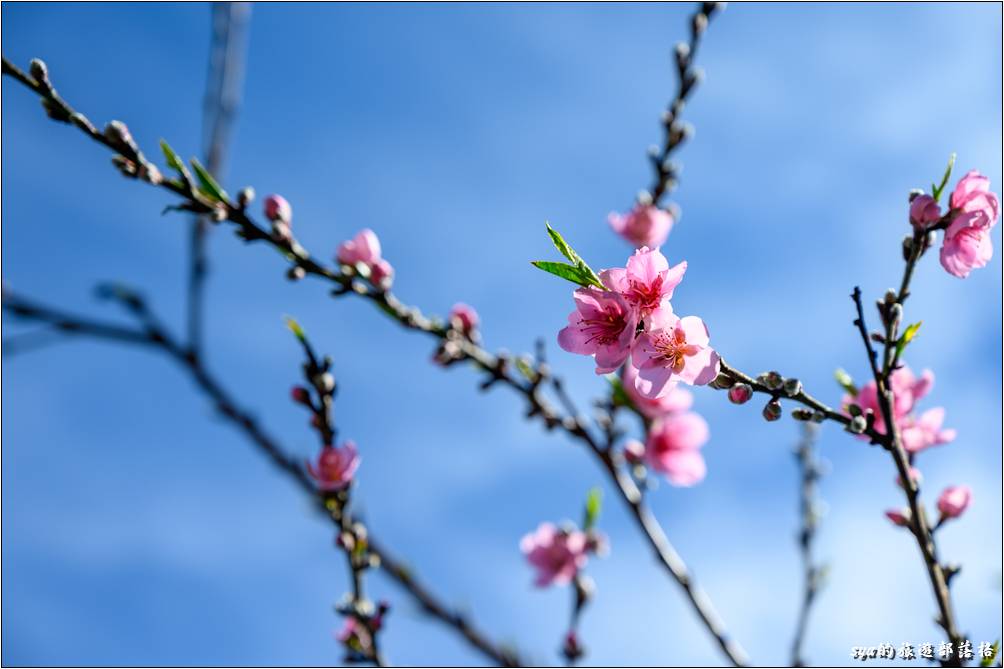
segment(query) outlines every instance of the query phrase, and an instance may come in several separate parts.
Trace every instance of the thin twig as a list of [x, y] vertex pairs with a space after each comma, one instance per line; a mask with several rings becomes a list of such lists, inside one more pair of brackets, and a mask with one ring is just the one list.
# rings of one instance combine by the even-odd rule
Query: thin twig
[[[681, 588], [703, 624], [731, 663], [739, 667], [747, 662], [747, 657], [740, 645], [729, 636], [706, 595], [696, 584], [682, 559], [672, 546], [661, 526], [643, 501], [639, 490], [622, 466], [605, 451], [580, 419], [573, 415], [563, 416], [541, 393], [539, 372], [529, 379], [512, 371], [512, 360], [507, 355], [494, 355], [441, 321], [424, 316], [419, 310], [405, 305], [390, 291], [365, 280], [347, 267], [335, 269], [316, 259], [292, 237], [277, 236], [256, 223], [239, 203], [210, 201], [187, 181], [145, 177], [146, 181], [183, 198], [183, 208], [200, 213], [212, 213], [218, 220], [232, 223], [246, 242], [262, 242], [279, 250], [293, 268], [298, 268], [302, 274], [324, 280], [333, 286], [332, 294], [336, 296], [352, 294], [368, 300], [404, 328], [424, 333], [436, 339], [441, 349], [449, 345], [453, 362], [470, 361], [488, 376], [480, 385], [486, 389], [499, 382], [524, 397], [528, 404], [527, 417], [540, 417], [548, 429], [559, 428], [585, 445], [607, 472], [662, 566]], [[51, 86], [42, 86], [4, 59], [3, 71], [35, 91], [43, 100], [75, 118], [81, 116], [60, 99]], [[121, 146], [95, 131], [86, 133], [94, 140], [116, 151], [122, 151]], [[137, 149], [126, 158], [147, 166]], [[152, 171], [148, 167], [137, 171], [137, 177]]]
[[[224, 387], [208, 370], [202, 361], [189, 355], [186, 347], [161, 327], [142, 301], [124, 301], [121, 295], [115, 297], [141, 320], [142, 328], [130, 328], [81, 317], [49, 307], [5, 290], [2, 304], [3, 310], [24, 319], [51, 324], [73, 334], [84, 335], [120, 343], [135, 344], [165, 353], [191, 376], [199, 388], [210, 398], [221, 415], [241, 430], [275, 466], [286, 474], [323, 509], [325, 517], [332, 518], [315, 486], [298, 460], [288, 455], [276, 440], [264, 430], [249, 411], [243, 409]], [[369, 552], [379, 559], [382, 569], [418, 603], [423, 611], [459, 632], [470, 644], [488, 658], [502, 666], [518, 666], [526, 664], [514, 650], [493, 642], [464, 616], [441, 602], [428, 587], [419, 582], [409, 568], [370, 534], [368, 538]]]
[[796, 450], [796, 455], [801, 476], [799, 501], [801, 524], [798, 539], [803, 569], [803, 593], [791, 653], [791, 666], [796, 667], [805, 666], [807, 662], [803, 655], [803, 647], [810, 611], [824, 581], [824, 567], [815, 563], [813, 555], [813, 543], [818, 527], [819, 512], [818, 503], [817, 482], [822, 473], [820, 463], [815, 450], [819, 426], [810, 422], [802, 423], [802, 436]]

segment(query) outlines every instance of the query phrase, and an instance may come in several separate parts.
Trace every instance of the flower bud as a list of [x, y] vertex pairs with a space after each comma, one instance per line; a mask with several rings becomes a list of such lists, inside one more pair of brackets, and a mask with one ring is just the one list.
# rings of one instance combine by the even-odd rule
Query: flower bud
[[294, 386], [290, 392], [292, 400], [297, 403], [304, 404], [309, 404], [309, 393], [307, 389], [302, 386]]
[[272, 194], [266, 197], [263, 204], [263, 209], [265, 217], [272, 222], [281, 222], [287, 225], [291, 225], [292, 213], [291, 207], [287, 200], [280, 195]]
[[32, 77], [37, 82], [48, 88], [51, 87], [48, 74], [47, 65], [41, 59], [35, 58], [30, 61], [29, 69]]
[[781, 418], [782, 414], [782, 408], [779, 402], [775, 399], [767, 403], [764, 408], [762, 414], [767, 421], [772, 422]]
[[463, 303], [454, 304], [449, 313], [449, 319], [452, 326], [465, 334], [470, 334], [479, 327], [479, 315], [473, 307]]
[[321, 375], [319, 382], [321, 389], [326, 393], [332, 393], [335, 387], [335, 380], [333, 375], [329, 372], [326, 372]]
[[861, 415], [857, 415], [852, 418], [848, 426], [849, 431], [855, 434], [860, 434], [864, 433], [867, 427], [867, 420]]
[[764, 372], [758, 377], [758, 381], [768, 388], [770, 390], [775, 391], [781, 389], [783, 384], [783, 377], [776, 371]]
[[238, 204], [242, 209], [245, 208], [252, 203], [255, 197], [255, 191], [251, 186], [247, 186], [239, 191], [237, 199], [238, 199]]
[[911, 257], [913, 249], [913, 235], [908, 235], [904, 237], [902, 244], [902, 255], [905, 262]]
[[302, 279], [306, 276], [306, 272], [303, 267], [298, 266], [294, 266], [289, 269], [286, 274], [287, 278], [293, 281], [298, 281]]
[[933, 224], [938, 222], [941, 217], [940, 207], [935, 199], [931, 195], [921, 194], [911, 200], [909, 212], [910, 223], [915, 227], [919, 229], [924, 229]]
[[624, 455], [627, 462], [633, 465], [639, 464], [644, 461], [645, 451], [645, 446], [639, 440], [631, 439], [624, 443]]
[[783, 388], [785, 393], [790, 396], [797, 396], [802, 390], [802, 383], [797, 379], [792, 378], [788, 379], [785, 379], [783, 383]]
[[743, 383], [736, 383], [728, 390], [728, 397], [731, 402], [735, 404], [743, 404], [751, 399], [753, 395], [753, 389], [749, 384]]
[[895, 509], [887, 510], [885, 513], [886, 517], [894, 524], [901, 527], [908, 527], [911, 521], [911, 513], [909, 508], [904, 508], [900, 510]]
[[916, 198], [924, 194], [923, 189], [915, 188], [909, 191], [908, 198], [908, 202], [913, 203]]
[[945, 489], [941, 494], [937, 502], [937, 506], [942, 518], [945, 519], [957, 518], [966, 510], [971, 501], [972, 494], [969, 486], [963, 485], [958, 486], [951, 486]]
[[802, 408], [797, 408], [791, 411], [792, 416], [795, 420], [804, 421], [808, 421], [813, 420], [814, 416], [814, 412], [810, 410]]

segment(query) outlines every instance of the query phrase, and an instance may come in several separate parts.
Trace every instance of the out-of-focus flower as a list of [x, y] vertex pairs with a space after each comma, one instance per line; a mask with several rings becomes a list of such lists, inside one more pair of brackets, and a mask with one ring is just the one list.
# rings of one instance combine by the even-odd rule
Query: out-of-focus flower
[[909, 509], [905, 508], [900, 510], [895, 509], [887, 510], [885, 513], [886, 517], [895, 525], [903, 527], [909, 527], [911, 514]]
[[307, 468], [310, 475], [315, 481], [319, 489], [323, 491], [333, 491], [342, 489], [350, 484], [360, 462], [360, 458], [355, 444], [351, 441], [347, 441], [340, 447], [325, 446], [321, 451], [315, 463], [308, 462]]
[[959, 181], [951, 196], [952, 220], [945, 232], [940, 254], [940, 261], [945, 270], [958, 278], [966, 278], [973, 269], [984, 267], [991, 260], [993, 251], [990, 231], [997, 222], [999, 215], [999, 202], [997, 196], [989, 190], [989, 179], [973, 169]]
[[645, 458], [651, 468], [664, 475], [675, 486], [691, 486], [704, 479], [707, 467], [699, 450], [709, 438], [709, 430], [707, 424], [701, 416], [692, 412], [685, 413], [666, 416], [656, 421], [651, 427], [646, 444]]
[[672, 215], [668, 212], [655, 206], [638, 204], [631, 212], [624, 214], [613, 212], [608, 215], [608, 222], [614, 232], [639, 248], [645, 246], [652, 248], [660, 246], [665, 242], [674, 223]]
[[568, 317], [568, 325], [558, 333], [558, 344], [568, 352], [594, 356], [597, 374], [612, 373], [628, 358], [634, 338], [638, 319], [636, 310], [617, 293], [590, 287], [575, 289], [574, 296], [577, 308]]
[[336, 258], [339, 263], [346, 265], [354, 265], [359, 262], [368, 265], [372, 265], [381, 259], [381, 246], [378, 236], [370, 229], [366, 228], [358, 232], [352, 239], [342, 242], [337, 249]]
[[[904, 366], [894, 371], [890, 377], [890, 385], [893, 395], [893, 416], [900, 433], [904, 448], [911, 453], [915, 453], [931, 446], [951, 442], [956, 436], [955, 430], [943, 429], [944, 409], [939, 407], [930, 409], [922, 414], [919, 419], [914, 417], [913, 412], [918, 401], [929, 393], [934, 383], [934, 374], [926, 369], [918, 379], [909, 368]], [[860, 388], [856, 397], [845, 396], [843, 402], [845, 408], [850, 403], [855, 403], [864, 411], [871, 411], [874, 416], [873, 428], [880, 434], [886, 434], [886, 423], [878, 401], [877, 387], [875, 381], [869, 381]]]
[[693, 403], [693, 396], [689, 391], [675, 383], [671, 385], [662, 396], [656, 399], [647, 398], [635, 387], [638, 371], [629, 361], [622, 368], [622, 385], [629, 398], [636, 408], [647, 418], [656, 419], [667, 414], [679, 413], [690, 409]]
[[263, 206], [265, 217], [273, 223], [280, 222], [290, 225], [292, 218], [292, 211], [291, 206], [287, 200], [280, 195], [272, 194], [266, 197], [263, 202]]
[[967, 508], [970, 504], [972, 495], [970, 487], [965, 485], [947, 487], [941, 494], [937, 502], [937, 507], [943, 519], [955, 518], [959, 517]]
[[918, 228], [925, 229], [930, 225], [937, 222], [941, 217], [940, 207], [937, 202], [931, 195], [921, 194], [914, 198], [910, 205], [909, 212], [909, 216], [911, 224]]
[[679, 263], [671, 268], [665, 256], [657, 249], [653, 249], [643, 246], [634, 253], [628, 260], [625, 268], [608, 269], [600, 273], [601, 280], [608, 289], [619, 293], [639, 311], [640, 319], [645, 317], [672, 297], [674, 289], [682, 280], [687, 267], [686, 261]]
[[635, 386], [642, 395], [652, 398], [659, 398], [671, 389], [671, 382], [679, 381], [691, 385], [704, 385], [713, 380], [719, 372], [719, 356], [709, 345], [709, 334], [704, 322], [696, 316], [678, 318], [667, 304], [652, 312], [646, 320], [645, 331], [640, 334], [632, 350], [632, 359], [639, 372]]
[[548, 522], [540, 523], [536, 531], [525, 535], [520, 542], [520, 549], [525, 554], [528, 561], [537, 571], [537, 576], [534, 582], [537, 587], [546, 587], [552, 584], [563, 585], [571, 582], [578, 570], [584, 567], [587, 562], [587, 534], [578, 530], [563, 530]]
[[910, 453], [916, 453], [929, 447], [952, 442], [956, 436], [956, 429], [942, 429], [945, 411], [941, 406], [925, 411], [917, 420], [911, 416], [904, 417], [900, 424], [901, 439], [905, 450]]
[[449, 313], [449, 318], [451, 325], [465, 334], [469, 334], [476, 330], [479, 326], [479, 316], [476, 310], [472, 307], [463, 303], [454, 304]]

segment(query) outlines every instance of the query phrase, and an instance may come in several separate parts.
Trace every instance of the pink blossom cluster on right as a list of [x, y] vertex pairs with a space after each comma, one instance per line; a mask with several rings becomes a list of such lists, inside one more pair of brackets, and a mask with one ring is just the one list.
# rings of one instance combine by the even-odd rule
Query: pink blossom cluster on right
[[[989, 190], [989, 179], [974, 169], [960, 179], [950, 197], [950, 209], [947, 215], [947, 224], [939, 256], [941, 264], [950, 274], [959, 278], [967, 278], [972, 270], [986, 266], [992, 257], [993, 250], [990, 232], [999, 219], [999, 201], [997, 195]], [[939, 204], [931, 195], [921, 194], [913, 199], [910, 206], [910, 221], [916, 228], [925, 229], [943, 222]]]

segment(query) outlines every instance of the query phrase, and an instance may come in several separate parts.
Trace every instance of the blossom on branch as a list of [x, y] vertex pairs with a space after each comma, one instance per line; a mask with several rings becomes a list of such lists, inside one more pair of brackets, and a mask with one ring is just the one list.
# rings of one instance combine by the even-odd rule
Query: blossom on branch
[[940, 261], [945, 270], [959, 278], [966, 278], [973, 269], [984, 267], [991, 260], [993, 251], [990, 231], [997, 222], [999, 215], [999, 202], [997, 196], [989, 190], [989, 179], [972, 169], [958, 183], [951, 196], [951, 210], [953, 217], [945, 232], [940, 254]]
[[591, 287], [576, 289], [573, 295], [577, 309], [568, 316], [568, 325], [558, 333], [558, 344], [568, 352], [595, 356], [596, 374], [607, 374], [615, 371], [629, 358], [638, 321], [637, 311], [618, 293]]
[[642, 246], [628, 260], [625, 268], [608, 269], [600, 273], [601, 280], [608, 289], [618, 293], [637, 309], [641, 318], [647, 316], [665, 302], [671, 299], [675, 288], [680, 284], [687, 267], [688, 262], [684, 261], [670, 268], [668, 261], [658, 248], [652, 249]]
[[578, 571], [586, 565], [590, 542], [586, 533], [576, 529], [559, 528], [548, 521], [540, 524], [536, 531], [525, 535], [520, 542], [520, 549], [526, 555], [527, 561], [538, 571], [534, 584], [538, 587], [546, 587], [552, 584], [563, 585], [570, 583]]
[[945, 489], [941, 494], [937, 502], [937, 506], [943, 520], [944, 519], [950, 519], [959, 517], [968, 507], [971, 501], [972, 494], [969, 486], [965, 485], [951, 486]]
[[706, 385], [717, 376], [719, 369], [719, 356], [709, 345], [709, 333], [703, 321], [697, 316], [677, 317], [666, 303], [646, 319], [645, 330], [640, 334], [632, 352], [632, 362], [639, 369], [635, 386], [645, 397], [658, 398], [671, 391], [671, 382], [681, 382], [691, 385]]
[[611, 212], [608, 217], [608, 222], [613, 231], [637, 247], [659, 247], [665, 242], [674, 223], [672, 215], [668, 212], [655, 206], [638, 204], [633, 210], [626, 214]]
[[348, 439], [341, 447], [325, 446], [314, 463], [308, 462], [307, 467], [308, 472], [322, 491], [334, 491], [343, 489], [349, 485], [360, 463], [360, 458], [355, 443]]
[[652, 469], [666, 476], [670, 483], [677, 486], [691, 486], [700, 482], [706, 476], [706, 466], [699, 449], [706, 443], [709, 437], [709, 429], [705, 420], [693, 411], [665, 416], [656, 421], [650, 430], [645, 447], [645, 459]]

